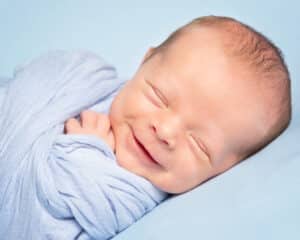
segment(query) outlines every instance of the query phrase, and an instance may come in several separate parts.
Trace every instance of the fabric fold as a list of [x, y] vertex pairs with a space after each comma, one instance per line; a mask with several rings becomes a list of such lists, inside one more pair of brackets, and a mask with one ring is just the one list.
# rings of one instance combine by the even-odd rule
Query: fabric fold
[[108, 109], [108, 99], [119, 90], [123, 83], [118, 78], [115, 68], [97, 55], [87, 51], [58, 51], [49, 52], [17, 69], [13, 78], [9, 83], [1, 108], [0, 129], [0, 236], [5, 236], [9, 239], [106, 239], [110, 238], [130, 225], [166, 198], [166, 194], [153, 186], [149, 181], [118, 166], [113, 152], [105, 142], [95, 136], [87, 135], [63, 135], [64, 122], [69, 118], [77, 116], [82, 111], [106, 103], [105, 107], [101, 106], [101, 109]]

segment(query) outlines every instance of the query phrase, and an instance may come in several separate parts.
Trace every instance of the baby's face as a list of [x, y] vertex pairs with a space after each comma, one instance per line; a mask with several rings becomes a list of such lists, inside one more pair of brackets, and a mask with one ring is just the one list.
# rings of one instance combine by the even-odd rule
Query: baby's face
[[[245, 76], [237, 65], [230, 63], [224, 55], [215, 39], [207, 34], [203, 34], [196, 39], [197, 47], [191, 39], [178, 40], [174, 49], [163, 55], [159, 54], [155, 55], [146, 63], [141, 65], [134, 77], [126, 83], [114, 100], [110, 110], [110, 118], [115, 138], [116, 157], [119, 164], [130, 171], [146, 178], [159, 188], [170, 193], [181, 193], [193, 188], [209, 178], [228, 169], [239, 161], [238, 147], [241, 142], [250, 142], [257, 136], [256, 129], [252, 126], [259, 126], [258, 120], [259, 116], [255, 114], [253, 109], [257, 109], [257, 103], [253, 99], [253, 94], [249, 96], [252, 91], [251, 86], [246, 86], [240, 83], [238, 79]], [[146, 55], [150, 55], [151, 48]]]

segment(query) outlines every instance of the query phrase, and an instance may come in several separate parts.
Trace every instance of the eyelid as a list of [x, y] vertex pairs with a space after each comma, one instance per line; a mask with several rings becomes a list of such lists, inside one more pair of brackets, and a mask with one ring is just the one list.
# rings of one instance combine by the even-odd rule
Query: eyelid
[[150, 82], [146, 81], [151, 87], [153, 91], [161, 100], [166, 106], [168, 106], [168, 102], [164, 96], [159, 89], [152, 85]]
[[209, 155], [206, 148], [203, 144], [200, 143], [202, 142], [198, 142], [191, 134], [191, 136], [193, 140], [200, 149], [202, 151], [209, 157]]

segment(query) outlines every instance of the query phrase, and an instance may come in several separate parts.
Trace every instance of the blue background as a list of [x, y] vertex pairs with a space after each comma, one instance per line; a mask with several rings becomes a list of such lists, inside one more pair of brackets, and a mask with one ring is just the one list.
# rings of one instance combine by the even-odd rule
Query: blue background
[[262, 32], [274, 42], [283, 52], [291, 74], [293, 101], [293, 117], [292, 124], [284, 134], [257, 154], [225, 173], [205, 183], [191, 192], [169, 199], [119, 235], [114, 239], [150, 239], [300, 239], [300, 173], [300, 153], [299, 149], [300, 129], [300, 63], [299, 59], [300, 49], [300, 33], [299, 29], [300, 17], [300, 3], [296, 1], [260, 1], [256, 0], [246, 1], [236, 0], [218, 1], [214, 0], [198, 1], [187, 0], [183, 1], [168, 0], [164, 1], [155, 0], [149, 1], [68, 1], [64, 0], [40, 1], [0, 1], [0, 26], [1, 32], [0, 43], [0, 76], [12, 76], [14, 67], [53, 49], [86, 49], [95, 52], [111, 63], [116, 66], [120, 77], [130, 78], [136, 71], [147, 49], [160, 43], [174, 30], [195, 18], [205, 15], [222, 15], [234, 17]]
[[[34, 1], [1, 0], [0, 5], [0, 28], [2, 32], [0, 48], [0, 75], [11, 76], [15, 66], [39, 55], [50, 49], [76, 49], [81, 48], [95, 51], [117, 67], [119, 75], [123, 77], [132, 77], [148, 47], [157, 45], [161, 42], [173, 31], [180, 26], [197, 17], [204, 15], [225, 15], [234, 17], [252, 26], [265, 34], [281, 48], [289, 65], [295, 89], [300, 88], [299, 80], [299, 62], [298, 58], [300, 51], [300, 33], [299, 29], [300, 15], [299, 11], [300, 5], [297, 1], [263, 1], [253, 0], [249, 1], [231, 0], [224, 1], [208, 0], [187, 0], [183, 1], [169, 0], [161, 1], [157, 0], [147, 1], [118, 1], [114, 0], [106, 1], [96, 0], [80, 1], [70, 0]], [[300, 109], [299, 104], [295, 103], [295, 108]], [[294, 89], [292, 94], [296, 95]], [[299, 93], [295, 97], [299, 98]]]

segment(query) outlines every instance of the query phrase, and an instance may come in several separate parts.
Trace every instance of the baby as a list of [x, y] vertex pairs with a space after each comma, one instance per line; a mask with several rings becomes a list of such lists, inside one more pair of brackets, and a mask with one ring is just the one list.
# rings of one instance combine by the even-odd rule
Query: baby
[[111, 147], [116, 155], [117, 163], [122, 167], [147, 179], [160, 189], [169, 193], [183, 193], [199, 185], [204, 181], [225, 171], [256, 152], [277, 137], [289, 124], [291, 117], [291, 101], [289, 73], [279, 49], [264, 36], [248, 26], [234, 19], [226, 17], [207, 16], [196, 19], [174, 32], [167, 40], [157, 47], [148, 50], [138, 70], [131, 80], [127, 82], [113, 100], [108, 115], [87, 110], [82, 112], [80, 121], [72, 118], [65, 122], [65, 134], [88, 134], [95, 135], [105, 140]]

